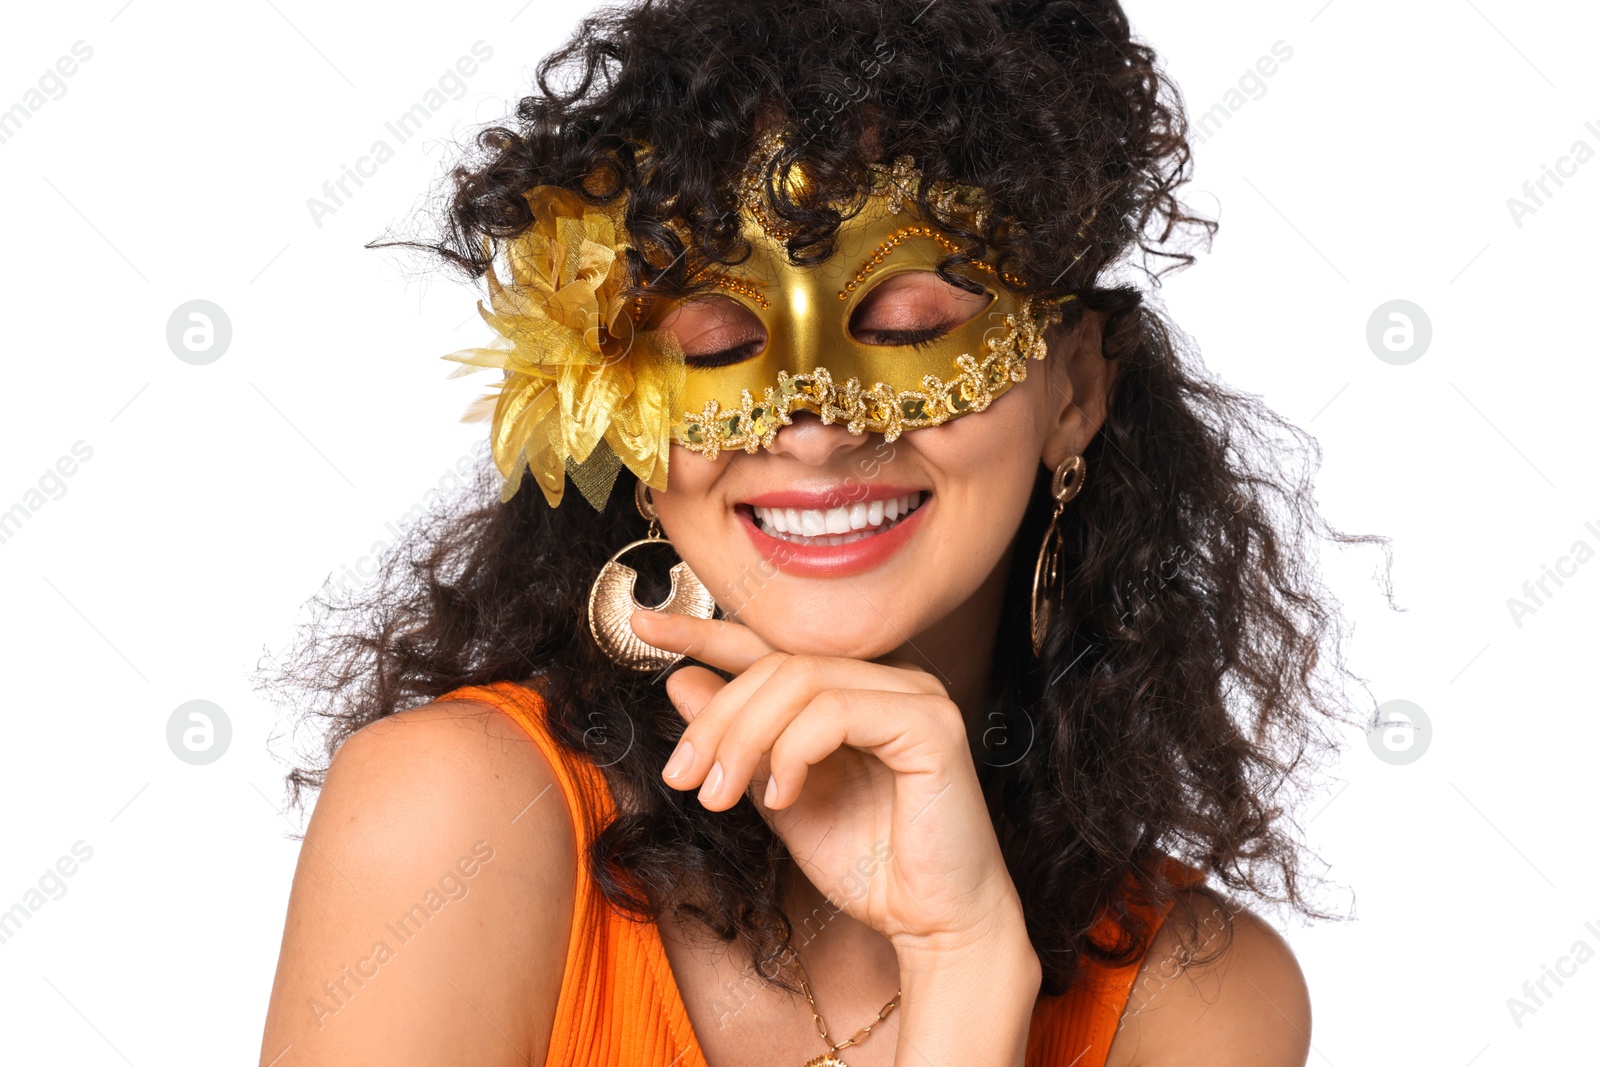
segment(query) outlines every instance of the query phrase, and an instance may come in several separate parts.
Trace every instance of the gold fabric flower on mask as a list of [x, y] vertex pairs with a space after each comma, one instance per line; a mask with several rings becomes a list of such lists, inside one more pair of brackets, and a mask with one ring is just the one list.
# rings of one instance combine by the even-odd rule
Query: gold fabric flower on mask
[[478, 302], [479, 314], [500, 335], [493, 347], [465, 349], [442, 357], [465, 364], [451, 378], [482, 368], [501, 368], [505, 379], [470, 407], [463, 421], [491, 420], [491, 452], [504, 480], [499, 497], [508, 501], [519, 489], [524, 468], [531, 470], [551, 507], [560, 503], [568, 473], [590, 505], [601, 510], [623, 465], [656, 490], [666, 488], [671, 426], [685, 378], [682, 350], [672, 332], [636, 330], [626, 297], [628, 244], [619, 209], [596, 208], [565, 187], [539, 186], [525, 193], [535, 216], [532, 226], [505, 244], [506, 281], [491, 267], [486, 277], [491, 309]]

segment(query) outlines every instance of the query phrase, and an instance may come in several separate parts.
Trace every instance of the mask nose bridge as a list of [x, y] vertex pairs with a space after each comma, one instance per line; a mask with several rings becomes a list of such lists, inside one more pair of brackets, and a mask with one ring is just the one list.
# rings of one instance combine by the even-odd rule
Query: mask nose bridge
[[777, 364], [791, 375], [807, 374], [829, 363], [828, 352], [837, 349], [838, 338], [844, 332], [836, 320], [843, 312], [844, 302], [837, 298], [839, 287], [828, 264], [802, 268], [784, 262], [779, 269], [776, 299], [772, 301], [769, 343]]

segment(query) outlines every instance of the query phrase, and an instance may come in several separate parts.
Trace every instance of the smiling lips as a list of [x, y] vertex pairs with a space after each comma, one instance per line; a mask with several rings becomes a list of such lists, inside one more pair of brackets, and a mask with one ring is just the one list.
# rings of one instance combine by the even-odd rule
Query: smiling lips
[[924, 490], [907, 490], [896, 487], [874, 487], [847, 503], [833, 503], [846, 495], [835, 490], [821, 492], [789, 491], [761, 495], [736, 506], [736, 511], [757, 548], [783, 572], [800, 576], [839, 577], [864, 571], [884, 561], [903, 545], [917, 528], [931, 494]]
[[921, 504], [926, 495], [920, 490], [890, 498], [856, 502], [826, 509], [751, 506], [762, 532], [790, 543], [837, 545], [876, 535], [900, 521]]

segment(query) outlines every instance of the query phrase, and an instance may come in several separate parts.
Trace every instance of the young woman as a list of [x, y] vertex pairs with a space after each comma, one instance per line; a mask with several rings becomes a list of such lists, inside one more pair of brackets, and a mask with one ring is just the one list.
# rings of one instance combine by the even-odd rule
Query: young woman
[[1311, 1029], [1306, 983], [1284, 942], [1232, 892], [1302, 907], [1296, 843], [1281, 830], [1278, 792], [1328, 744], [1338, 621], [1302, 555], [1308, 533], [1333, 538], [1290, 462], [1315, 446], [1258, 405], [1202, 377], [1134, 286], [1111, 282], [1140, 253], [1190, 262], [1179, 238], [1210, 231], [1174, 198], [1189, 165], [1182, 111], [1116, 2], [669, 0], [606, 11], [540, 67], [538, 90], [456, 170], [446, 235], [425, 245], [487, 283], [496, 344], [451, 358], [504, 372], [484, 404], [500, 490], [422, 523], [373, 588], [342, 606], [358, 624], [308, 639], [282, 682], [321, 695], [331, 761], [290, 776], [321, 791], [295, 878], [261, 1059], [276, 1064], [828, 1065], [1302, 1065]]

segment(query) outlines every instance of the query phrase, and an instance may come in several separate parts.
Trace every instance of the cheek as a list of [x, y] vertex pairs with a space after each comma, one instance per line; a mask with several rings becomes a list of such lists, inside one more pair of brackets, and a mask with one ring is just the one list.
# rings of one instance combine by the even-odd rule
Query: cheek
[[727, 517], [717, 486], [732, 457], [732, 453], [724, 453], [715, 460], [708, 460], [702, 455], [673, 442], [668, 455], [668, 488], [664, 491], [652, 491], [651, 497], [660, 520], [663, 534], [677, 546], [683, 558], [715, 556], [702, 550], [705, 541], [724, 535], [723, 526]]
[[1038, 395], [1043, 389], [1042, 375], [1017, 383], [983, 411], [963, 415], [940, 426], [914, 430], [907, 435], [936, 477], [936, 492], [942, 500], [935, 548], [940, 566], [953, 565], [956, 559], [980, 571], [999, 562], [1021, 521], [1031, 495], [1040, 464], [1045, 435]]
[[704, 454], [696, 452], [674, 442], [669, 447], [667, 490], [652, 494], [661, 510], [705, 496], [725, 469], [731, 457], [731, 453], [724, 453], [715, 460], [708, 460]]
[[947, 488], [984, 496], [1019, 484], [1031, 487], [1039, 463], [1047, 431], [1043, 407], [1049, 387], [1039, 366], [1033, 365], [1028, 378], [1014, 385], [982, 411], [962, 415], [940, 426], [911, 431], [918, 449], [950, 484]]

